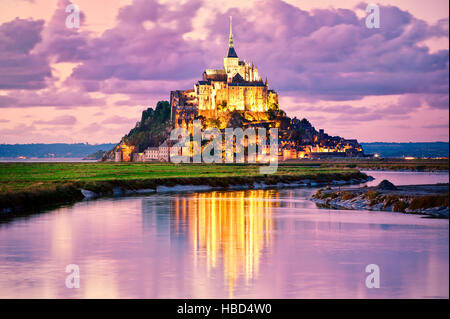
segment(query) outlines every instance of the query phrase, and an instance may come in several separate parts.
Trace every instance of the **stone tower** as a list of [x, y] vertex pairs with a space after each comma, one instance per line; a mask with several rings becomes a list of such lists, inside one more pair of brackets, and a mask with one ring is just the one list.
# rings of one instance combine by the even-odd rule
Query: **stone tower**
[[236, 52], [234, 48], [233, 36], [232, 31], [232, 18], [230, 15], [230, 25], [229, 42], [229, 46], [227, 55], [224, 59], [224, 66], [226, 74], [227, 74], [228, 81], [229, 83], [234, 76], [235, 76], [238, 71], [239, 63], [239, 59]]

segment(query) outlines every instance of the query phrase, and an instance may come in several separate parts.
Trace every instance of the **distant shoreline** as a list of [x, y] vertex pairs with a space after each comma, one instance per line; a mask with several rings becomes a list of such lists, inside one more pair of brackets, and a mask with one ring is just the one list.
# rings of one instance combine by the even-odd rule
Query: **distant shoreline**
[[79, 163], [88, 162], [95, 162], [99, 161], [95, 159], [87, 159], [80, 157], [74, 157], [76, 158], [69, 157], [47, 158], [29, 158], [23, 159], [4, 157], [0, 157], [0, 163], [69, 163], [71, 162], [76, 163], [81, 162]]
[[[416, 172], [445, 172], [449, 170], [449, 159], [416, 159], [408, 160], [401, 158], [385, 158], [381, 159], [359, 158], [329, 158], [327, 159], [303, 159], [283, 161], [279, 162], [279, 166], [299, 165], [323, 167], [344, 168], [354, 168], [367, 171], [393, 171]], [[88, 159], [79, 157], [75, 158], [66, 157], [44, 158], [31, 158], [23, 159], [0, 157], [0, 163], [94, 163], [99, 161], [95, 159]], [[160, 163], [158, 162], [148, 162], [151, 163]]]
[[[91, 144], [81, 143], [56, 143], [10, 144], [0, 144], [0, 161], [2, 158], [15, 159], [20, 156], [31, 158], [48, 158], [52, 157], [63, 158], [71, 157], [76, 158], [83, 158], [101, 150], [106, 151], [110, 150], [118, 144], [116, 143]], [[406, 143], [398, 142], [360, 142], [366, 154], [376, 154], [387, 159], [399, 158], [406, 156], [420, 158], [429, 157], [427, 158], [449, 157], [449, 142], [436, 141], [434, 142], [410, 142]]]

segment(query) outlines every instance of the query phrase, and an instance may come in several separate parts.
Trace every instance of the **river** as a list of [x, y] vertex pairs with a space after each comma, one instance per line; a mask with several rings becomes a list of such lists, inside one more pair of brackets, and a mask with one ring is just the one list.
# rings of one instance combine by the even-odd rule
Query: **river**
[[[308, 198], [316, 189], [299, 188], [297, 189], [218, 191], [183, 193], [159, 193], [147, 196], [108, 198], [81, 202], [24, 218], [19, 218], [0, 224], [0, 298], [449, 298], [449, 221], [397, 213], [318, 209]], [[374, 185], [386, 178], [398, 185], [449, 182], [449, 173], [383, 172], [367, 172], [375, 177]], [[369, 263], [379, 266], [380, 288], [366, 288], [366, 267]], [[79, 288], [66, 288], [66, 267], [69, 263], [75, 265], [79, 271]]]

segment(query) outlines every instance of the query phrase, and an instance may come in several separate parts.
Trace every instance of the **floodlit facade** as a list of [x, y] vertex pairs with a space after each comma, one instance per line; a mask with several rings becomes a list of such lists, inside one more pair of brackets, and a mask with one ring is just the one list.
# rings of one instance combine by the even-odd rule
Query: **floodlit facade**
[[231, 20], [230, 21], [229, 48], [226, 56], [224, 59], [224, 69], [207, 69], [203, 72], [202, 79], [195, 84], [193, 90], [182, 90], [172, 91], [170, 96], [171, 112], [171, 119], [175, 127], [179, 127], [191, 122], [195, 117], [200, 116], [207, 118], [216, 118], [220, 116], [222, 112], [228, 112], [236, 110], [252, 113], [258, 118], [258, 112], [265, 120], [266, 112], [272, 109], [278, 109], [278, 97], [277, 93], [269, 88], [267, 79], [263, 82], [260, 76], [257, 68], [254, 64], [239, 60], [234, 45]]

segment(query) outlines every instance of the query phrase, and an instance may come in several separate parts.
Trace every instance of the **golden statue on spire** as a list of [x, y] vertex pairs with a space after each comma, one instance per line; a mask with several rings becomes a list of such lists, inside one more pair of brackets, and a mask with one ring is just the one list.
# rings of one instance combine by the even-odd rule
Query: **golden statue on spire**
[[230, 16], [230, 27], [229, 42], [229, 47], [234, 47], [233, 37], [232, 32], [232, 16]]

